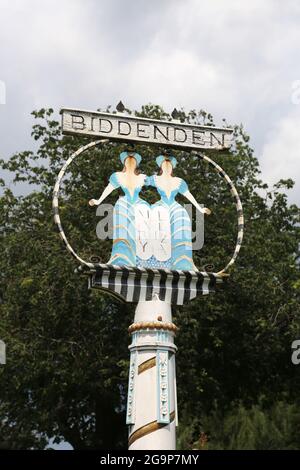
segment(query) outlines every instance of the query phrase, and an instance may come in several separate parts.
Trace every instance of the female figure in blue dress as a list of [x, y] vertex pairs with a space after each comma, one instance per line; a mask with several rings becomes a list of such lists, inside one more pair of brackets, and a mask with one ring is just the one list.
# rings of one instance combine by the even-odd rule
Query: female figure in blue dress
[[114, 207], [113, 216], [113, 244], [111, 256], [107, 264], [112, 264], [120, 266], [136, 266], [136, 214], [139, 212], [146, 214], [149, 209], [149, 204], [140, 198], [139, 194], [144, 184], [146, 176], [145, 174], [139, 174], [137, 168], [141, 161], [141, 156], [134, 152], [121, 152], [120, 159], [123, 165], [123, 171], [115, 172], [110, 176], [109, 183], [98, 200], [92, 199], [89, 202], [90, 206], [98, 205], [102, 203], [109, 194], [116, 188], [120, 188], [124, 191], [124, 196], [120, 196]]
[[175, 157], [161, 156], [157, 157], [156, 162], [160, 169], [159, 175], [154, 175], [147, 178], [146, 184], [156, 188], [161, 198], [158, 202], [151, 206], [152, 218], [152, 228], [157, 231], [153, 237], [154, 255], [144, 265], [150, 267], [166, 268], [180, 270], [197, 270], [193, 262], [192, 251], [191, 228], [191, 221], [187, 212], [175, 199], [178, 194], [185, 196], [201, 213], [210, 215], [211, 211], [207, 208], [202, 208], [197, 202], [189, 190], [187, 184], [183, 179], [173, 176], [173, 170], [177, 163]]

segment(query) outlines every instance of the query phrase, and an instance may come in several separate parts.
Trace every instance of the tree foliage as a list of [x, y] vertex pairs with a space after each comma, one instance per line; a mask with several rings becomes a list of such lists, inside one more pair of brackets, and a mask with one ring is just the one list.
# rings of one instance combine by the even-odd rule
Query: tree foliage
[[[0, 442], [12, 448], [44, 448], [51, 438], [57, 443], [66, 440], [76, 449], [126, 447], [126, 429], [124, 416], [126, 400], [129, 338], [126, 331], [133, 318], [134, 306], [119, 303], [107, 294], [88, 290], [86, 279], [73, 272], [77, 265], [67, 253], [54, 228], [51, 206], [52, 191], [59, 170], [70, 154], [89, 141], [85, 138], [63, 136], [50, 108], [33, 112], [36, 121], [31, 134], [37, 145], [37, 150], [17, 153], [6, 161], [0, 160], [1, 168], [12, 172], [14, 183], [22, 182], [35, 188], [23, 196], [17, 196], [2, 180], [3, 194], [0, 201], [1, 237], [0, 281], [1, 309], [0, 336], [7, 344], [7, 364], [0, 369]], [[242, 126], [234, 126], [234, 145], [229, 155], [213, 154], [212, 158], [220, 164], [234, 181], [243, 203], [246, 223], [245, 240], [237, 263], [227, 283], [212, 296], [198, 298], [187, 306], [174, 309], [174, 321], [181, 328], [175, 343], [178, 347], [177, 364], [180, 436], [190, 435], [190, 445], [203, 428], [207, 416], [212, 416], [215, 408], [225, 413], [235, 400], [248, 409], [256, 406], [262, 395], [266, 409], [278, 402], [298, 404], [299, 375], [290, 360], [290, 344], [299, 334], [300, 291], [299, 276], [299, 208], [288, 204], [286, 190], [293, 185], [292, 180], [281, 181], [271, 189], [260, 178], [259, 164], [249, 144], [249, 139]], [[85, 153], [71, 165], [64, 179], [60, 200], [60, 210], [64, 228], [72, 247], [86, 260], [95, 254], [108, 261], [111, 241], [99, 242], [94, 231], [98, 221], [93, 210], [86, 204], [90, 198], [99, 196], [111, 173], [120, 166], [118, 156], [124, 145], [110, 144]], [[180, 163], [175, 173], [188, 182], [190, 190], [199, 202], [212, 209], [213, 213], [205, 222], [205, 247], [194, 255], [198, 268], [211, 262], [217, 271], [224, 266], [233, 252], [237, 232], [235, 206], [224, 182], [199, 157], [182, 152], [174, 152]], [[156, 149], [142, 145], [136, 147], [143, 157], [142, 170], [149, 175], [155, 171]], [[147, 105], [134, 114], [146, 117], [171, 119], [160, 106]], [[213, 117], [203, 111], [184, 113], [181, 109], [181, 116], [189, 122], [198, 122], [213, 125]], [[157, 198], [154, 192], [147, 191], [153, 201]], [[110, 202], [116, 201], [116, 195], [111, 195]]]
[[239, 402], [233, 402], [230, 407], [226, 411], [215, 408], [207, 415], [203, 415], [201, 421], [201, 428], [206, 430], [200, 432], [197, 439], [193, 442], [199, 424], [196, 420], [184, 428], [184, 432], [180, 435], [179, 444], [184, 448], [190, 448], [200, 450], [294, 450], [299, 449], [300, 435], [300, 429], [299, 424], [300, 412], [299, 405], [279, 401], [267, 407], [264, 404], [262, 399], [258, 403], [247, 408]]

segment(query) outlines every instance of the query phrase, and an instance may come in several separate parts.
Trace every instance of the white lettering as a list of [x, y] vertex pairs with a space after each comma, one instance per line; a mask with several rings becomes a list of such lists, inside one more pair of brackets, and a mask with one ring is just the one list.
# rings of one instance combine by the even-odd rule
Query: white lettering
[[292, 363], [295, 365], [296, 365], [300, 364], [300, 340], [295, 340], [294, 342], [293, 340], [292, 346], [291, 346], [294, 351], [293, 352], [291, 358]]

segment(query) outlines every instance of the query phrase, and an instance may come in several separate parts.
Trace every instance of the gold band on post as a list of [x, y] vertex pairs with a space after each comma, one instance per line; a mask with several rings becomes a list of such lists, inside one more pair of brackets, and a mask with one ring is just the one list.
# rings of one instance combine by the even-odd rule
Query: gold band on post
[[[137, 440], [149, 434], [166, 426], [168, 426], [168, 424], [161, 423], [157, 423], [157, 421], [153, 421], [145, 425], [138, 429], [130, 436], [128, 441], [129, 447]], [[174, 422], [175, 416], [175, 411], [173, 411], [170, 415], [170, 423]]]
[[153, 367], [155, 367], [156, 363], [156, 357], [153, 357], [145, 361], [138, 366], [138, 374], [140, 374], [145, 371]]
[[171, 331], [175, 333], [177, 332], [179, 328], [173, 323], [171, 322], [151, 321], [153, 322], [142, 322], [134, 323], [129, 326], [128, 331], [130, 334], [136, 331], [144, 329], [161, 329]]

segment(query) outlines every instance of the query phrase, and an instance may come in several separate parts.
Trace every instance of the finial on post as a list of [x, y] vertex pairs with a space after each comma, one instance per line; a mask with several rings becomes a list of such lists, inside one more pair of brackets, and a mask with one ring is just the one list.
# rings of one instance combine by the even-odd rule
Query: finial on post
[[183, 123], [186, 121], [186, 116], [183, 110], [179, 111], [175, 108], [174, 109], [171, 114], [172, 117], [174, 121], [177, 121]]
[[171, 114], [171, 115], [173, 119], [174, 120], [178, 120], [179, 118], [179, 114], [176, 108], [174, 108]]
[[125, 109], [125, 107], [122, 101], [120, 100], [116, 107], [116, 110], [121, 113], [123, 113]]

